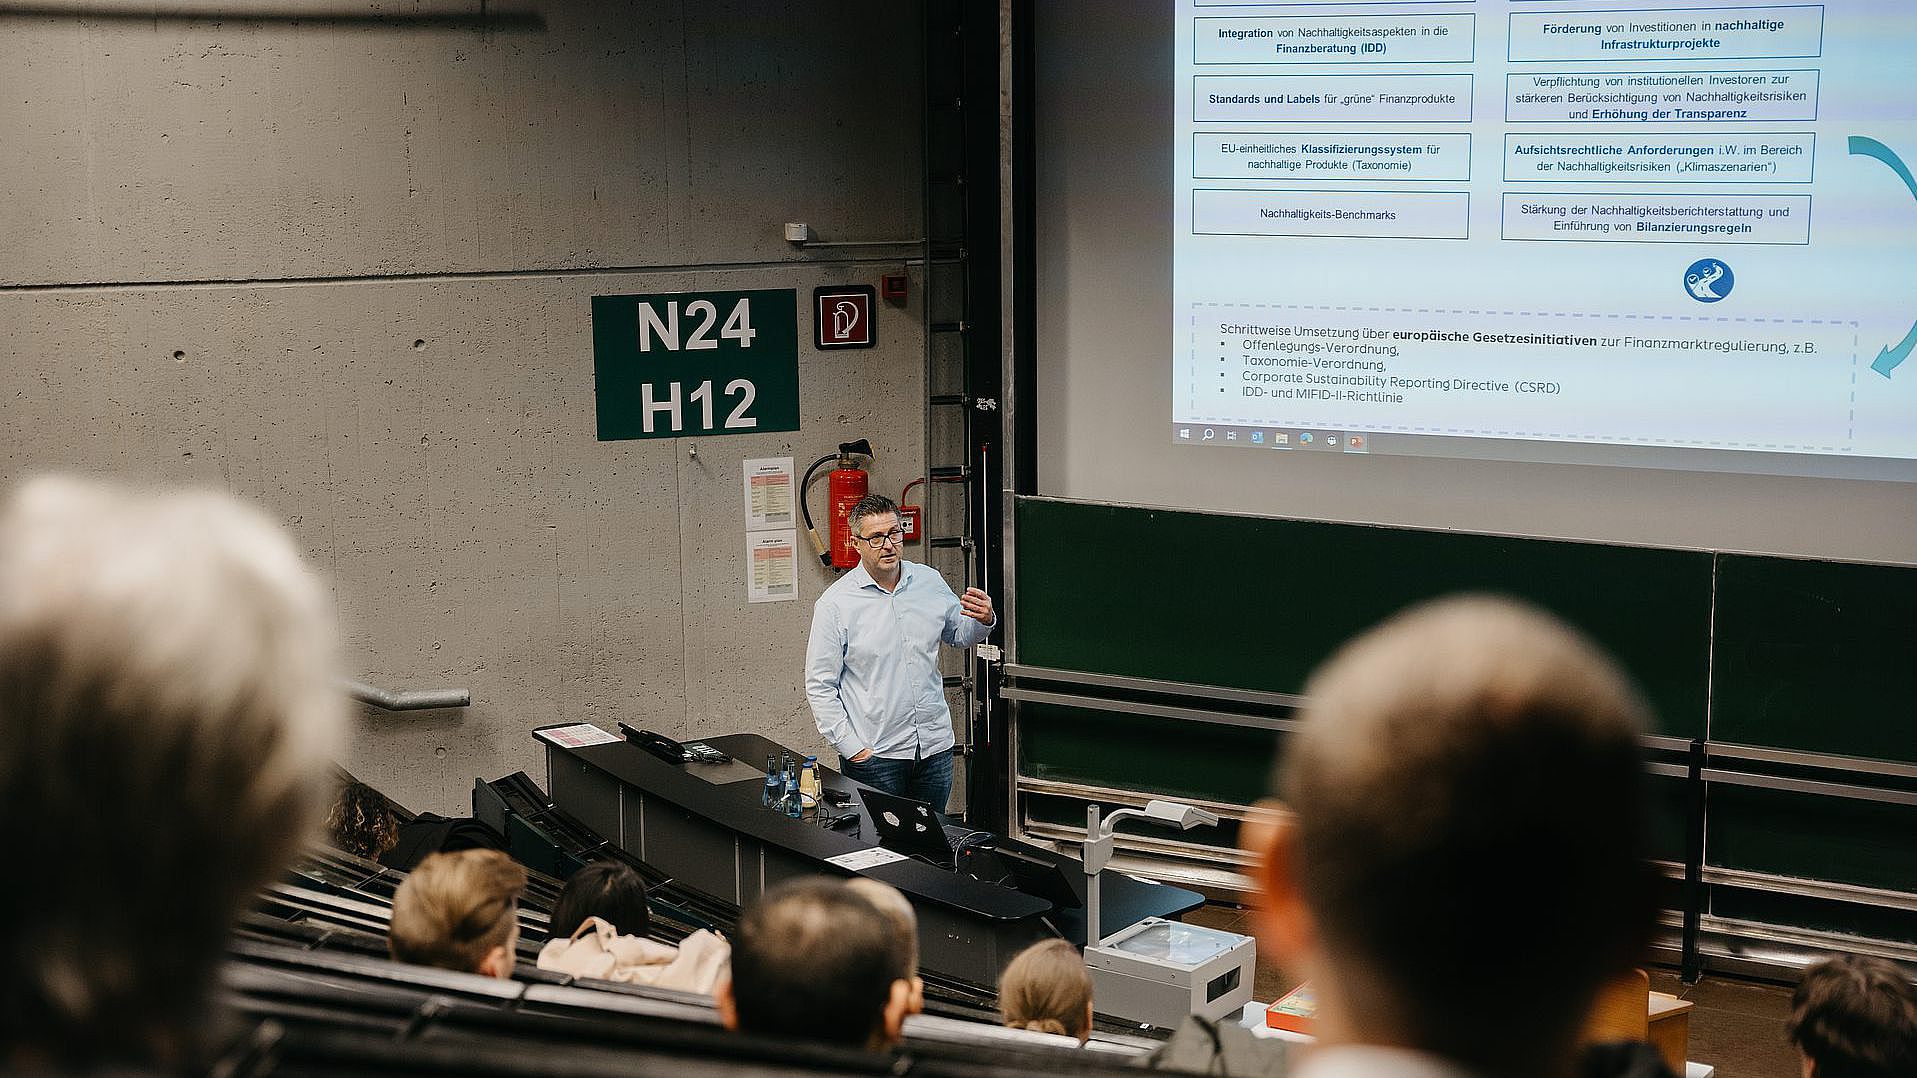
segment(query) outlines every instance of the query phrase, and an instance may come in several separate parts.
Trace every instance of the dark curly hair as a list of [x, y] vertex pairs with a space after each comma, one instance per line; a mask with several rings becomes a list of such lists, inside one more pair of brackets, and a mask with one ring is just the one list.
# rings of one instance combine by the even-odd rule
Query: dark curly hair
[[385, 796], [365, 783], [354, 780], [345, 784], [327, 813], [325, 824], [330, 841], [340, 850], [371, 860], [377, 860], [396, 846], [399, 840], [398, 822]]

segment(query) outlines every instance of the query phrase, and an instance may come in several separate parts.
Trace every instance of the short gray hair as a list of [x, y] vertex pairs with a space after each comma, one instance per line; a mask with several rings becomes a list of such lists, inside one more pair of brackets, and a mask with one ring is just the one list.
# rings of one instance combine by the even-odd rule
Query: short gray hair
[[861, 498], [848, 509], [847, 514], [848, 525], [855, 534], [859, 531], [861, 522], [864, 518], [886, 513], [897, 514], [899, 510], [898, 504], [884, 494], [868, 493]]
[[283, 869], [323, 807], [328, 762], [343, 746], [347, 705], [339, 687], [326, 597], [281, 529], [257, 511], [217, 492], [141, 492], [72, 478], [42, 478], [22, 485], [0, 512], [0, 848], [15, 865], [33, 867], [34, 882], [0, 889], [0, 1043], [28, 1046], [57, 1060], [146, 1059], [161, 1046], [191, 1044], [232, 922], [256, 889]]

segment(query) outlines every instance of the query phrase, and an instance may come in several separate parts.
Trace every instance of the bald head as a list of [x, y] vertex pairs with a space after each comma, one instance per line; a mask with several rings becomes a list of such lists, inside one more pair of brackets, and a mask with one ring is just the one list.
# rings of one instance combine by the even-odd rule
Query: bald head
[[[1296, 814], [1290, 872], [1331, 965], [1411, 1042], [1498, 1074], [1522, 1069], [1567, 1046], [1600, 983], [1635, 962], [1652, 926], [1652, 893], [1645, 857], [1638, 733], [1645, 727], [1645, 710], [1619, 670], [1591, 644], [1549, 615], [1499, 599], [1465, 598], [1432, 603], [1396, 617], [1344, 647], [1309, 681], [1305, 712], [1280, 773], [1282, 797]], [[1504, 1008], [1483, 1008], [1484, 991], [1512, 999], [1511, 985], [1522, 985], [1519, 1022]], [[1499, 1031], [1484, 1028], [1493, 1009]]]

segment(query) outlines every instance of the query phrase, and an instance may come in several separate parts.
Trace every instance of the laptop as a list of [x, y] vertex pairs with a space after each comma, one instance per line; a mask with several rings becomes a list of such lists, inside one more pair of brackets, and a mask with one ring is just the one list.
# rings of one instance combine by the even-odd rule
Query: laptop
[[873, 821], [880, 845], [897, 853], [924, 858], [942, 867], [951, 867], [955, 860], [951, 842], [937, 816], [927, 803], [860, 786], [858, 792], [866, 812]]
[[1009, 871], [1020, 892], [1049, 901], [1059, 910], [1083, 907], [1083, 902], [1058, 864], [1008, 846], [999, 846], [995, 851], [1000, 861]]

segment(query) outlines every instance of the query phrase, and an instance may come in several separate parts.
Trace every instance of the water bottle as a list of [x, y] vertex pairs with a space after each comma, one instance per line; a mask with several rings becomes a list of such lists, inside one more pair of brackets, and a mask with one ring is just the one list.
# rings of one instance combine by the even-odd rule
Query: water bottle
[[762, 798], [762, 806], [771, 811], [779, 812], [783, 811], [784, 788], [780, 773], [775, 768], [774, 755], [768, 754]]
[[804, 758], [799, 777], [799, 789], [803, 807], [816, 810], [819, 804], [820, 790], [819, 773], [817, 769], [817, 756], [809, 755]]
[[785, 815], [795, 819], [803, 817], [803, 802], [798, 779], [788, 764], [785, 774], [785, 801], [783, 807]]

